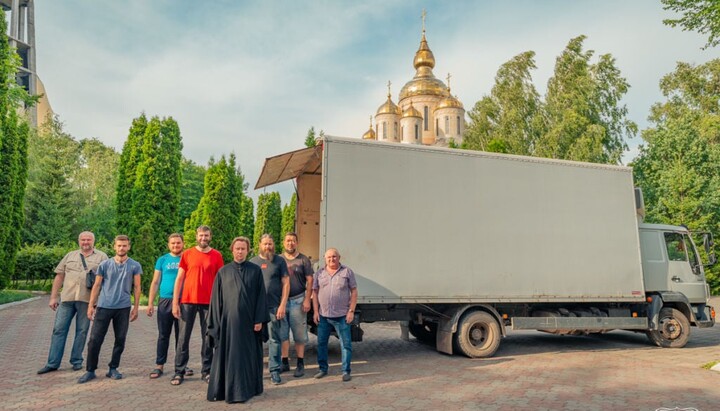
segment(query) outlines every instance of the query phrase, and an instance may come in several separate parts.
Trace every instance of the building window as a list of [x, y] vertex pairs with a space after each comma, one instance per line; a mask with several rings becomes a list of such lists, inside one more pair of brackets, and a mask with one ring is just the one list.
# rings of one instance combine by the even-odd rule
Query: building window
[[417, 124], [415, 124], [415, 139], [416, 141], [419, 140], [419, 125]]
[[457, 125], [457, 136], [459, 137], [461, 133], [460, 126], [460, 116], [458, 116], [456, 117]]
[[437, 117], [436, 120], [435, 129], [436, 133], [436, 137], [439, 136], [439, 120]]
[[379, 136], [379, 131], [378, 127], [379, 127], [378, 123], [376, 123], [376, 127], [375, 134], [377, 136]]
[[383, 140], [386, 140], [387, 138], [386, 122], [384, 122], [382, 123], [383, 127], [382, 131], [383, 135]]
[[398, 137], [398, 123], [396, 122], [394, 122], [394, 138], [395, 140], [399, 140]]
[[449, 116], [445, 116], [445, 134], [447, 135], [451, 134], [449, 132]]
[[428, 106], [424, 106], [424, 130], [427, 131], [428, 129], [429, 114], [429, 110]]

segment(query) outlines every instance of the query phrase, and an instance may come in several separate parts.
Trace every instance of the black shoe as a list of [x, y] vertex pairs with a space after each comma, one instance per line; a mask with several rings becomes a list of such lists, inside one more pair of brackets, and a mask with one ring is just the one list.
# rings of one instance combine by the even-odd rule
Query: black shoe
[[87, 382], [96, 378], [96, 375], [94, 371], [87, 371], [84, 375], [79, 378], [78, 381], [79, 384], [83, 384]]
[[290, 367], [289, 362], [287, 363], [283, 362], [281, 366], [280, 373], [288, 372], [290, 371]]
[[39, 374], [39, 375], [54, 371], [58, 370], [58, 368], [48, 367], [50, 366], [45, 366], [36, 372]]
[[78, 371], [83, 369], [83, 368], [82, 364], [73, 364], [72, 369], [74, 371]]
[[350, 373], [344, 373], [342, 376], [342, 380], [343, 382], [347, 382], [351, 381], [352, 377], [351, 377]]
[[122, 379], [123, 377], [123, 375], [115, 368], [110, 368], [108, 372], [106, 373], [106, 377], [116, 380]]
[[304, 366], [302, 363], [298, 363], [296, 368], [294, 372], [294, 377], [297, 378], [304, 376]]
[[315, 380], [316, 379], [320, 379], [326, 376], [327, 374], [327, 372], [325, 371], [320, 371], [314, 375]]
[[281, 384], [281, 380], [280, 375], [278, 371], [270, 372], [271, 382], [273, 385], [277, 385]]

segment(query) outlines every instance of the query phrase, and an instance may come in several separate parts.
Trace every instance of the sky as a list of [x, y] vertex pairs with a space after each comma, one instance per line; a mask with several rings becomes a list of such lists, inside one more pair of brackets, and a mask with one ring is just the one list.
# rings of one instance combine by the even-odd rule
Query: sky
[[[717, 49], [701, 50], [707, 40], [701, 35], [662, 25], [662, 19], [675, 17], [656, 0], [432, 1], [337, 1], [129, 0], [125, 1], [35, 0], [37, 69], [55, 113], [75, 139], [97, 138], [120, 151], [133, 118], [144, 112], [149, 116], [172, 117], [179, 123], [184, 143], [183, 155], [200, 164], [234, 151], [250, 188], [248, 193], [255, 198], [262, 192], [253, 190], [265, 158], [303, 147], [303, 142], [311, 125], [329, 135], [359, 138], [369, 127], [369, 118], [386, 99], [388, 81], [392, 82], [392, 98], [397, 104], [399, 89], [414, 76], [413, 57], [420, 43], [423, 9], [427, 10], [426, 37], [437, 62], [433, 73], [442, 80], [450, 73], [452, 90], [469, 111], [478, 100], [490, 93], [499, 66], [528, 49], [535, 52], [537, 69], [532, 73], [535, 86], [543, 96], [556, 59], [571, 38], [586, 34], [585, 49], [614, 56], [618, 67], [631, 86], [624, 100], [629, 118], [645, 129], [651, 104], [663, 100], [658, 85], [661, 77], [673, 71], [678, 61], [701, 64], [719, 56]], [[267, 189], [280, 191], [284, 203], [289, 201], [293, 186], [287, 182]], [[629, 141], [630, 150], [624, 157], [625, 164], [634, 158], [641, 140], [639, 136]]]

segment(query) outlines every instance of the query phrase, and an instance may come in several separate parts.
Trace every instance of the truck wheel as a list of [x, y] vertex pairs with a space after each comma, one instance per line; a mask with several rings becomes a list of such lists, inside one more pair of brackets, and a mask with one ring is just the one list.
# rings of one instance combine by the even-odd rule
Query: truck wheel
[[674, 308], [666, 307], [661, 310], [658, 319], [658, 330], [651, 330], [647, 331], [648, 338], [655, 344], [664, 348], [680, 348], [685, 346], [688, 341], [690, 334], [690, 324], [687, 318], [681, 312]]
[[436, 340], [437, 330], [437, 323], [429, 322], [425, 322], [422, 324], [416, 324], [410, 321], [408, 328], [411, 335], [412, 335], [419, 341], [426, 344], [435, 344]]
[[455, 340], [456, 349], [465, 355], [471, 358], [478, 358], [491, 357], [497, 350], [499, 346], [501, 336], [499, 324], [491, 314], [483, 311], [473, 311], [464, 315], [459, 322], [458, 330], [455, 335]]

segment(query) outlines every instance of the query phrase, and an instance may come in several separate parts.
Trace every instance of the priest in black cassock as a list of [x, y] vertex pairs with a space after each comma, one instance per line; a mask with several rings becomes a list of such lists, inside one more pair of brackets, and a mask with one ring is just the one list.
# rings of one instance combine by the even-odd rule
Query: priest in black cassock
[[207, 334], [210, 346], [214, 349], [207, 396], [208, 401], [224, 400], [228, 403], [243, 402], [263, 392], [263, 370], [262, 325], [269, 321], [266, 305], [266, 294], [262, 272], [258, 266], [246, 261], [250, 246], [249, 240], [244, 237], [238, 237], [233, 240], [231, 247], [234, 261], [222, 267], [217, 273], [213, 287], [208, 318]]

